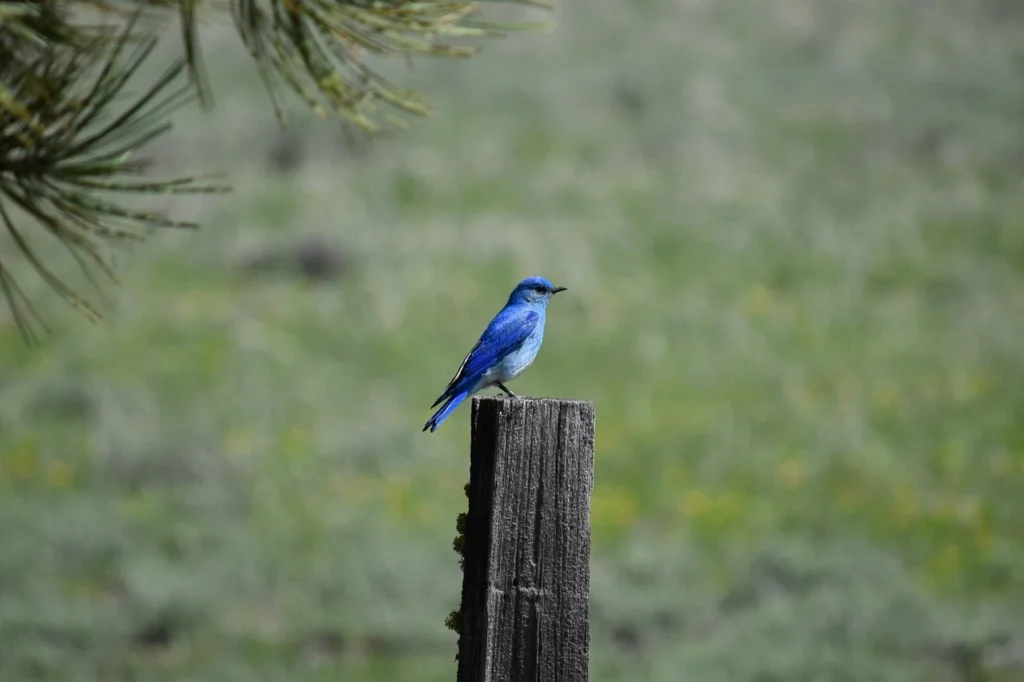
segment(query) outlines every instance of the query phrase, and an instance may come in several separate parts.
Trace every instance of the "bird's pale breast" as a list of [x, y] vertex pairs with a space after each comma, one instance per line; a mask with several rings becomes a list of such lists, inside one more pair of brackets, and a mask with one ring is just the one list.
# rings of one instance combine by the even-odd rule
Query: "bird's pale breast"
[[529, 367], [537, 356], [543, 340], [544, 322], [543, 317], [537, 327], [517, 350], [507, 355], [495, 368], [496, 380], [504, 382], [514, 379]]

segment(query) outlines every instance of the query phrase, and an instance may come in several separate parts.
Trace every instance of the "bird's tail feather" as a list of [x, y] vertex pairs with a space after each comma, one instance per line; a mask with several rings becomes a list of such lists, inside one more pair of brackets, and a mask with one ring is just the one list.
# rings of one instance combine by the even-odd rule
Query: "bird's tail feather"
[[432, 432], [455, 410], [457, 406], [469, 396], [469, 391], [463, 390], [450, 397], [436, 413], [428, 420], [423, 429], [425, 432], [428, 428]]

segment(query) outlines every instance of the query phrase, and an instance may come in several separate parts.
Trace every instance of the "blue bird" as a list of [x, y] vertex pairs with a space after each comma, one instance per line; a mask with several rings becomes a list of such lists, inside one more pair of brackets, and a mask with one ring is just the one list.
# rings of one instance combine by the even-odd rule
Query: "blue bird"
[[423, 429], [433, 432], [466, 398], [487, 387], [496, 386], [513, 398], [517, 397], [504, 385], [518, 376], [533, 363], [543, 341], [547, 305], [554, 294], [566, 290], [566, 287], [557, 287], [543, 277], [530, 277], [520, 282], [511, 293], [505, 306], [493, 319], [465, 358], [452, 379], [431, 407], [443, 403], [440, 409], [428, 420]]

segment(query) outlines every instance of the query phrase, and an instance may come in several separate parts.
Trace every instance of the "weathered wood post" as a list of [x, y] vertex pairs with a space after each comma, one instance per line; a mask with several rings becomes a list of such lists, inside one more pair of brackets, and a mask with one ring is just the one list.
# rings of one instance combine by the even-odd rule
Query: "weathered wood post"
[[595, 415], [592, 402], [566, 400], [494, 397], [473, 399], [469, 502], [463, 553], [464, 563], [457, 682], [584, 682], [588, 680], [589, 626], [590, 497], [593, 485]]

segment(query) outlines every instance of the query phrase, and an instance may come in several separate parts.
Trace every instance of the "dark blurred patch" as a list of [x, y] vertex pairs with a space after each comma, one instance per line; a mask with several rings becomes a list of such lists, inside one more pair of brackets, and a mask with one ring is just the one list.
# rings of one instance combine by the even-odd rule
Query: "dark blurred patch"
[[1024, 4], [1018, 0], [982, 0], [978, 5], [983, 15], [993, 20], [1000, 22], [1013, 22], [1024, 21]]
[[630, 651], [636, 651], [642, 648], [643, 640], [639, 625], [632, 623], [624, 623], [612, 627], [611, 632], [612, 641], [621, 648]]
[[165, 649], [171, 646], [179, 630], [178, 620], [169, 614], [162, 614], [142, 625], [132, 636], [133, 643], [138, 647], [149, 650], [160, 649]]
[[89, 389], [83, 384], [70, 380], [59, 383], [42, 387], [31, 402], [30, 409], [38, 416], [67, 420], [88, 420], [94, 418], [98, 412], [97, 401]]
[[184, 610], [171, 606], [167, 606], [160, 609], [147, 618], [132, 632], [130, 637], [132, 644], [136, 649], [151, 654], [161, 654], [172, 648], [182, 639], [189, 628], [195, 625], [194, 619], [188, 616]]
[[278, 132], [270, 148], [268, 155], [268, 164], [271, 169], [280, 173], [290, 173], [300, 166], [305, 159], [305, 138], [299, 135], [293, 127]]
[[341, 277], [350, 266], [350, 261], [343, 250], [321, 237], [307, 236], [292, 244], [280, 246], [267, 246], [254, 249], [242, 255], [239, 259], [239, 268], [246, 274], [252, 276], [288, 276], [299, 277], [316, 282], [324, 282]]
[[823, 577], [809, 570], [802, 570], [793, 565], [785, 563], [776, 557], [758, 557], [751, 565], [744, 579], [725, 595], [720, 604], [721, 611], [726, 614], [730, 614], [754, 607], [771, 597], [782, 594], [794, 595], [805, 593], [816, 588], [823, 581]]
[[416, 208], [426, 205], [430, 199], [429, 185], [424, 178], [414, 172], [403, 169], [394, 173], [393, 187], [394, 199], [399, 206], [409, 208]]
[[333, 630], [321, 630], [309, 634], [305, 639], [302, 650], [305, 658], [315, 661], [335, 658], [344, 654], [347, 648], [346, 641], [340, 632]]
[[319, 241], [308, 241], [299, 245], [297, 252], [297, 260], [299, 271], [308, 278], [316, 280], [326, 280], [335, 278], [342, 270], [345, 264], [345, 259], [341, 251], [326, 243]]
[[633, 83], [621, 80], [613, 87], [611, 94], [612, 100], [619, 109], [631, 119], [635, 121], [643, 117], [647, 109], [646, 99], [637, 85]]
[[934, 125], [927, 125], [911, 135], [911, 139], [906, 143], [911, 157], [920, 162], [929, 163], [935, 163], [940, 160], [945, 149], [948, 145], [948, 139], [951, 133]]
[[175, 450], [159, 448], [142, 452], [114, 452], [102, 458], [103, 474], [108, 481], [117, 483], [122, 490], [137, 492], [149, 488], [160, 488], [173, 485], [199, 482], [202, 478], [197, 460], [201, 456]]
[[610, 634], [612, 640], [617, 646], [626, 651], [637, 652], [650, 647], [654, 643], [666, 635], [670, 635], [680, 630], [682, 626], [682, 619], [679, 614], [667, 611], [660, 611], [640, 621], [619, 623], [611, 627]]
[[[993, 680], [998, 680], [998, 670], [1011, 668], [1002, 664], [1000, 653], [1006, 650], [1011, 643], [1011, 637], [1003, 633], [999, 633], [977, 638], [965, 638], [945, 642], [935, 647], [931, 654], [949, 670], [952, 678], [969, 682]], [[1017, 676], [1013, 679], [1023, 679]]]

